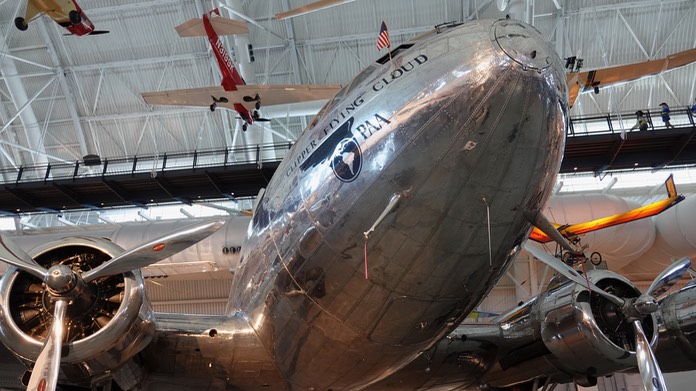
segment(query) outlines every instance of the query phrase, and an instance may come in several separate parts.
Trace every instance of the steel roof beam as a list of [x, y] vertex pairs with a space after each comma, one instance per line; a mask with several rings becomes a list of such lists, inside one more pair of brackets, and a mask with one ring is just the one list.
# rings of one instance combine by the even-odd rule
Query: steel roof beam
[[633, 9], [643, 7], [654, 7], [659, 4], [668, 4], [693, 3], [693, 0], [662, 0], [659, 2], [652, 0], [642, 0], [638, 1], [635, 1], [611, 4], [609, 5], [600, 5], [582, 8], [577, 10], [568, 10], [566, 14], [567, 16], [571, 16], [579, 14], [592, 13], [592, 14], [601, 13], [618, 9]]
[[80, 146], [80, 151], [83, 156], [93, 153], [96, 149], [87, 145], [84, 129], [83, 130], [74, 97], [71, 90], [68, 85], [64, 70], [62, 69], [60, 61], [58, 57], [56, 49], [48, 33], [46, 18], [41, 18], [41, 22], [38, 26], [42, 37], [47, 46], [47, 50], [53, 66], [57, 71], [56, 75], [58, 79], [74, 128], [76, 137]]
[[[7, 50], [0, 50], [0, 59], [8, 58], [13, 60], [31, 65], [48, 70], [52, 71], [56, 71], [56, 68], [52, 67], [32, 61], [10, 54]], [[5, 47], [5, 38], [0, 30], [0, 36], [2, 39], [2, 43]]]
[[98, 8], [91, 8], [86, 12], [90, 15], [105, 14], [112, 14], [121, 12], [126, 11], [131, 11], [139, 9], [148, 8], [168, 6], [182, 6], [182, 0], [150, 0], [148, 1], [139, 1], [121, 5], [117, 6], [104, 7]]
[[131, 60], [108, 62], [94, 64], [70, 66], [64, 68], [65, 71], [74, 72], [86, 72], [90, 71], [110, 69], [131, 68], [146, 65], [154, 65], [164, 63], [193, 60], [200, 58], [208, 58], [208, 52], [196, 52], [190, 54], [166, 56], [167, 57], [157, 57], [135, 60]]
[[[295, 84], [302, 84], [302, 79], [300, 73], [300, 67], [299, 63], [298, 56], [297, 46], [295, 42], [295, 37], [293, 25], [291, 19], [285, 19], [285, 26], [287, 37], [290, 47], [290, 51], [293, 76], [293, 80]], [[288, 0], [283, 0], [283, 9], [288, 10], [290, 9], [290, 5]], [[307, 126], [306, 118], [301, 116], [302, 129], [306, 128]]]

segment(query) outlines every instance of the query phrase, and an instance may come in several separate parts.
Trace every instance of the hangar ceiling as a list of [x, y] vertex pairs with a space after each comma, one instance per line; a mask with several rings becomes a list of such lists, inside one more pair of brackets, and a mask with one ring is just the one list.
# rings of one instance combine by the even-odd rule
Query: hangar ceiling
[[[250, 26], [249, 41], [253, 46], [254, 63], [250, 63], [244, 39], [228, 38], [227, 42], [247, 82], [263, 84], [289, 83], [345, 84], [365, 66], [383, 55], [375, 49], [376, 36], [382, 19], [388, 22], [393, 47], [443, 22], [505, 17], [491, 0], [363, 0], [278, 22], [272, 15], [305, 4], [307, 0], [242, 1], [238, 0], [201, 1], [197, 0], [82, 0], [78, 3], [99, 30], [110, 30], [109, 34], [83, 37], [65, 36], [66, 31], [44, 16], [31, 23], [24, 33], [14, 28], [13, 18], [23, 14], [26, 1], [0, 0], [0, 165], [4, 174], [18, 170], [20, 166], [81, 160], [86, 154], [114, 157], [224, 148], [253, 144], [294, 141], [319, 106], [315, 105], [276, 107], [261, 113], [274, 119], [243, 132], [235, 114], [221, 109], [211, 113], [207, 108], [151, 107], [144, 103], [140, 92], [219, 85], [220, 74], [205, 38], [178, 38], [174, 27], [217, 6], [225, 16], [246, 20]], [[575, 55], [584, 59], [584, 70], [657, 59], [696, 46], [696, 0], [634, 1], [589, 0], [512, 0], [509, 12], [514, 17], [527, 19], [554, 42], [561, 57]], [[673, 108], [693, 103], [696, 81], [696, 64], [678, 70], [582, 96], [570, 114], [575, 115], [653, 108], [667, 100]]]

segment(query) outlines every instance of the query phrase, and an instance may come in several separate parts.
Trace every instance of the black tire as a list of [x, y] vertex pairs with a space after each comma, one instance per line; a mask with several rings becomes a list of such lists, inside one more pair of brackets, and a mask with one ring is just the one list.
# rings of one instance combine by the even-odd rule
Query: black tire
[[568, 265], [572, 265], [573, 264], [575, 260], [573, 254], [568, 251], [564, 251], [566, 252], [562, 252], [561, 259], [564, 263]]
[[242, 130], [245, 131], [247, 130], [247, 125], [245, 122], [242, 127]]
[[590, 256], [590, 261], [593, 265], [597, 266], [601, 264], [602, 260], [602, 257], [600, 253], [598, 252], [592, 252]]
[[23, 17], [16, 17], [14, 21], [16, 28], [21, 31], [25, 31], [28, 29], [28, 25]]
[[209, 106], [210, 107], [210, 111], [213, 112], [215, 111], [216, 107], [216, 103], [214, 103]]
[[77, 25], [81, 23], [83, 21], [79, 12], [75, 10], [72, 11], [70, 11], [68, 15], [70, 21], [73, 25]]

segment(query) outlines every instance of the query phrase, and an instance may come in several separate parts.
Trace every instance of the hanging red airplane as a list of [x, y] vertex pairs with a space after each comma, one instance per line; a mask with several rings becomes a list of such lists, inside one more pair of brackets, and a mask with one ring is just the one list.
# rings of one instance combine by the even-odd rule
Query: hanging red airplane
[[108, 33], [108, 31], [95, 31], [95, 26], [85, 14], [75, 0], [28, 0], [25, 16], [15, 18], [15, 25], [19, 30], [24, 31], [28, 29], [28, 24], [45, 13], [58, 24], [68, 30], [71, 34], [79, 36], [101, 34]]
[[248, 30], [246, 23], [221, 17], [217, 8], [203, 15], [202, 19], [194, 18], [176, 27], [177, 33], [182, 37], [207, 36], [219, 65], [222, 76], [222, 86], [142, 93], [144, 100], [150, 105], [208, 106], [213, 112], [218, 106], [235, 110], [244, 122], [243, 131], [255, 121], [269, 121], [259, 116], [259, 111], [262, 100], [264, 105], [273, 105], [329, 99], [340, 89], [340, 85], [247, 85], [234, 66], [232, 59], [218, 35], [247, 34]]

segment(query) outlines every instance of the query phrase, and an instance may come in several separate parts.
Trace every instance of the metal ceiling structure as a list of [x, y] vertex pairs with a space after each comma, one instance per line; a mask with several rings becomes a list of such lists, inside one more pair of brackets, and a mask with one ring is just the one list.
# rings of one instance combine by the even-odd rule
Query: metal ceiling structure
[[[80, 5], [98, 29], [110, 30], [110, 34], [80, 37], [64, 35], [68, 32], [46, 17], [38, 18], [23, 33], [14, 27], [13, 18], [23, 14], [26, 1], [0, 1], [0, 166], [16, 170], [27, 165], [75, 162], [90, 154], [111, 158], [146, 154], [150, 155], [243, 146], [252, 144], [293, 141], [318, 109], [317, 105], [273, 107], [261, 113], [274, 120], [243, 133], [234, 112], [195, 108], [151, 107], [144, 103], [140, 92], [217, 85], [221, 77], [205, 38], [178, 38], [173, 27], [217, 7], [227, 16], [248, 21], [251, 33], [226, 40], [245, 80], [261, 84], [288, 83], [345, 84], [366, 65], [383, 55], [374, 46], [380, 22], [387, 20], [393, 47], [443, 22], [505, 17], [491, 0], [363, 0], [282, 21], [272, 18], [276, 13], [308, 3], [304, 0], [243, 1], [239, 0], [204, 1], [200, 0], [81, 0]], [[581, 0], [512, 0], [508, 12], [513, 16], [530, 22], [554, 42], [561, 57], [576, 55], [584, 59], [584, 70], [660, 58], [696, 46], [696, 0], [635, 1]], [[581, 96], [570, 114], [583, 115], [656, 107], [662, 100], [674, 107], [683, 107], [693, 102], [696, 85], [696, 65], [691, 65], [668, 73]], [[253, 63], [247, 48], [253, 46]]]

